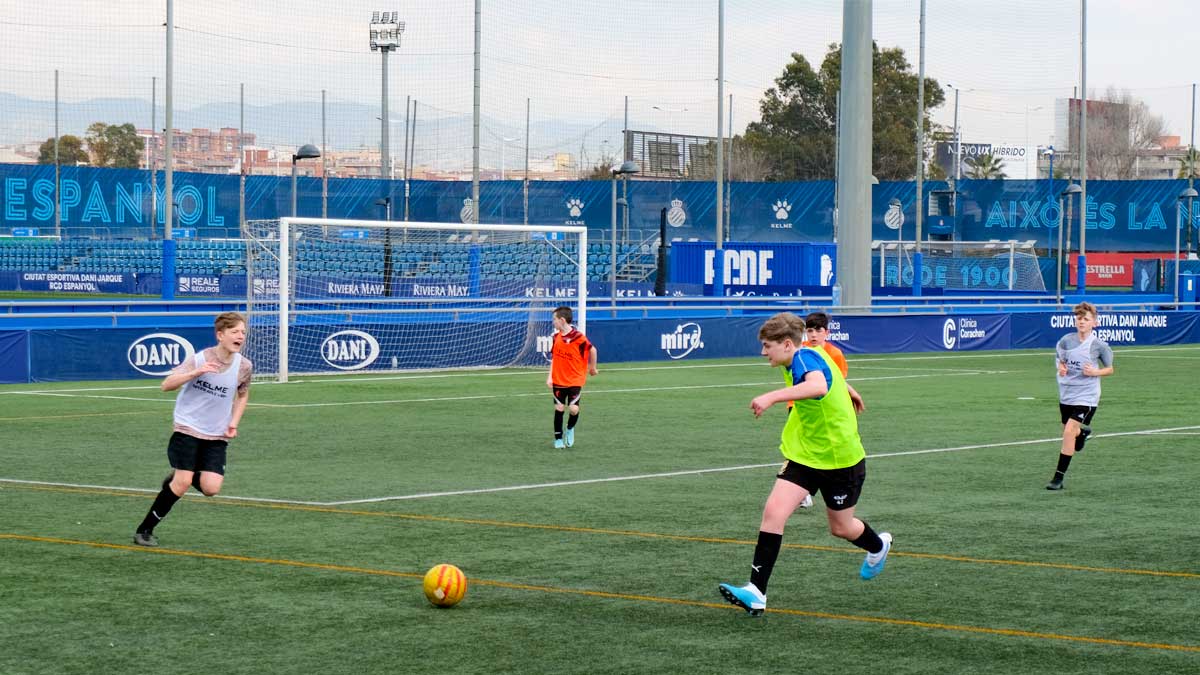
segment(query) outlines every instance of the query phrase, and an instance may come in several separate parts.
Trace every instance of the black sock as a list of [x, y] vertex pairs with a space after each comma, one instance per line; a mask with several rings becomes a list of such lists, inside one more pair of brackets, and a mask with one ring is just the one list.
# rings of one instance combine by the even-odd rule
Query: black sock
[[191, 485], [199, 492], [203, 493], [201, 486], [201, 472], [197, 471], [193, 473]]
[[576, 425], [579, 417], [579, 413], [578, 413], [568, 415], [567, 426], [568, 429], [573, 429]]
[[1057, 468], [1054, 479], [1060, 481], [1064, 478], [1072, 458], [1072, 455], [1060, 454]]
[[783, 535], [761, 531], [758, 535], [758, 540], [755, 548], [750, 581], [766, 596], [767, 585], [780, 550]]
[[563, 438], [563, 423], [564, 411], [556, 410], [554, 418], [554, 436], [557, 441]]
[[137, 529], [138, 532], [150, 533], [161, 520], [166, 516], [173, 506], [180, 498], [170, 488], [169, 480], [165, 482], [162, 489], [156, 497], [146, 516]]
[[872, 528], [863, 520], [864, 529], [863, 533], [857, 538], [850, 542], [860, 548], [865, 550], [869, 553], [879, 553], [883, 548], [883, 542]]

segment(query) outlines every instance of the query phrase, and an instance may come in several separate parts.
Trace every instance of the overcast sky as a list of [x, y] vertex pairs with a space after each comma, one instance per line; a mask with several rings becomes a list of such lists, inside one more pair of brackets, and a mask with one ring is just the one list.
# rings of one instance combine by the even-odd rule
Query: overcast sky
[[[622, 117], [624, 96], [630, 97], [630, 127], [713, 135], [716, 129], [717, 0], [483, 0], [483, 111], [499, 128], [488, 131], [497, 138], [523, 132], [526, 97], [535, 119], [598, 125]], [[406, 26], [401, 51], [390, 59], [392, 110], [401, 112], [406, 94], [423, 102], [426, 119], [471, 115], [473, 4], [467, 0], [371, 0], [191, 0], [176, 3], [176, 107], [188, 108], [216, 101], [236, 101], [243, 82], [248, 105], [319, 99], [323, 88], [331, 101], [379, 102], [380, 57], [367, 48], [367, 27], [373, 9], [398, 10]], [[927, 0], [926, 74], [961, 89], [960, 120], [966, 141], [1037, 145], [1052, 141], [1054, 99], [1068, 97], [1079, 82], [1079, 0]], [[150, 97], [150, 77], [158, 76], [159, 102], [163, 96], [165, 0], [56, 0], [40, 3], [0, 0], [0, 92], [45, 100], [53, 97], [53, 70], [61, 70], [60, 96], [72, 102], [98, 97]], [[1193, 40], [1183, 35], [1200, 17], [1196, 0], [1091, 0], [1088, 4], [1088, 88], [1095, 92], [1114, 86], [1143, 99], [1186, 144], [1191, 122], [1192, 83], [1200, 79]], [[841, 41], [841, 0], [726, 0], [726, 93], [732, 95], [735, 133], [757, 115], [758, 101], [796, 51], [818, 66], [829, 43]], [[901, 46], [917, 68], [919, 0], [875, 0], [874, 35], [881, 46]], [[953, 94], [934, 118], [950, 125]]]

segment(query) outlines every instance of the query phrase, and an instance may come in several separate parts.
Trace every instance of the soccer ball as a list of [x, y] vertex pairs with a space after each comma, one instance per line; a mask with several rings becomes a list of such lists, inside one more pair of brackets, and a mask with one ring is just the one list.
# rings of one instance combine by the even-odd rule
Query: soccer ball
[[449, 607], [453, 606], [462, 600], [467, 590], [467, 581], [465, 576], [459, 568], [451, 564], [439, 564], [430, 569], [424, 576], [423, 587], [425, 595], [433, 605], [441, 607]]

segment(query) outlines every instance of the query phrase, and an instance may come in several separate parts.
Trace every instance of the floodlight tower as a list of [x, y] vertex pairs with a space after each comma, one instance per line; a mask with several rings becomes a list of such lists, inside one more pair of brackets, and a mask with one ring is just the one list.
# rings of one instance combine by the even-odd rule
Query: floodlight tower
[[373, 11], [370, 27], [370, 47], [372, 51], [380, 51], [382, 55], [381, 128], [380, 152], [381, 156], [380, 163], [381, 179], [388, 177], [389, 157], [389, 129], [388, 96], [388, 53], [398, 49], [405, 26], [403, 22], [398, 21], [398, 12]]

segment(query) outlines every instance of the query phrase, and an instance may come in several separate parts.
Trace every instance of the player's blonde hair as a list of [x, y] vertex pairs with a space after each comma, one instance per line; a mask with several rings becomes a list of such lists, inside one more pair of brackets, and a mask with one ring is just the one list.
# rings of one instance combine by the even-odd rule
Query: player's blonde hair
[[221, 332], [233, 328], [239, 323], [246, 324], [246, 321], [243, 315], [237, 312], [225, 312], [218, 315], [214, 321], [214, 327], [216, 332]]
[[765, 321], [760, 328], [758, 335], [759, 340], [779, 343], [789, 338], [794, 344], [799, 345], [804, 341], [806, 327], [804, 319], [790, 312], [782, 312], [774, 315]]
[[1077, 317], [1083, 316], [1089, 314], [1095, 319], [1098, 315], [1096, 307], [1089, 302], [1083, 301], [1073, 307], [1073, 314]]

